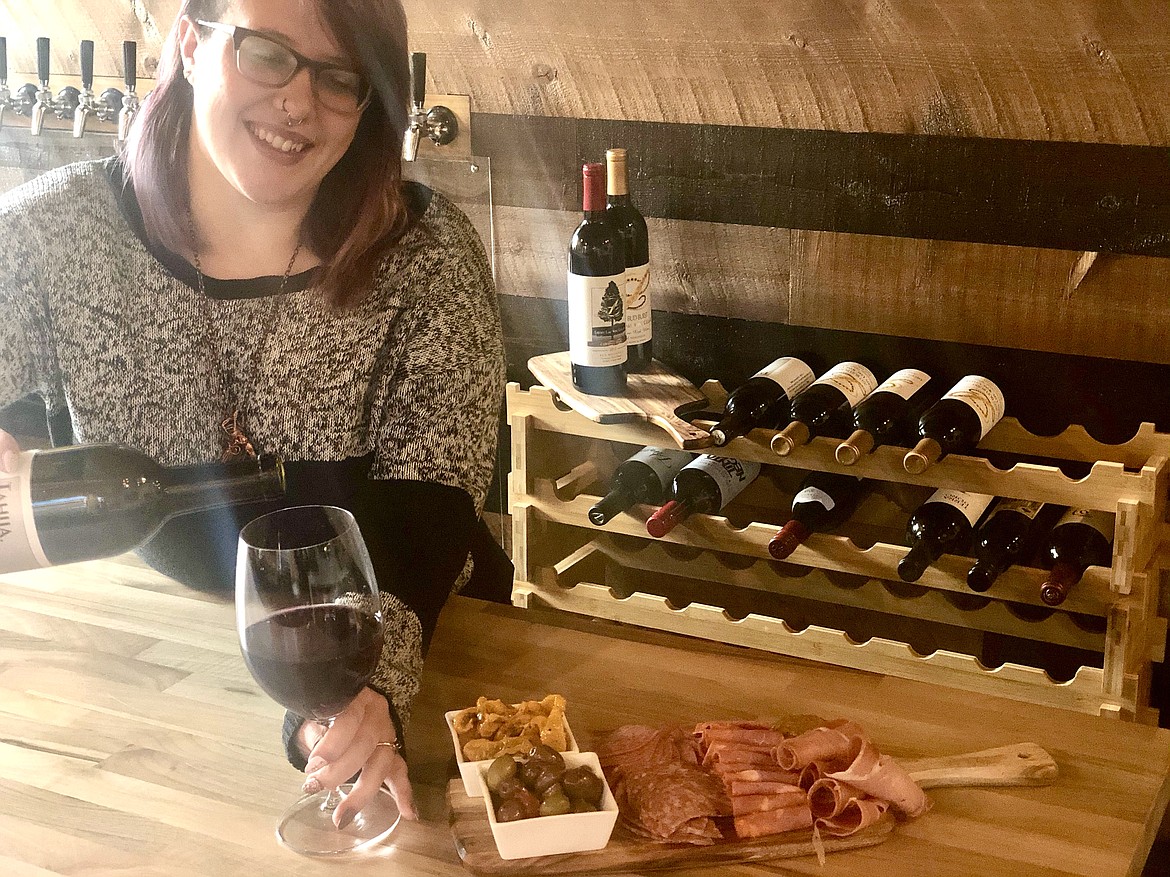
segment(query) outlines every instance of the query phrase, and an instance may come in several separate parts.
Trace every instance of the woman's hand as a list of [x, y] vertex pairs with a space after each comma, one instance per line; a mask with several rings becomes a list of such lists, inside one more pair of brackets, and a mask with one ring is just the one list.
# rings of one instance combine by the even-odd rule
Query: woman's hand
[[395, 746], [377, 744], [396, 742], [396, 732], [385, 697], [369, 688], [364, 688], [344, 711], [338, 715], [329, 729], [315, 722], [304, 721], [297, 735], [297, 744], [308, 758], [304, 791], [311, 793], [344, 783], [360, 770], [360, 775], [351, 792], [336, 809], [333, 818], [338, 828], [345, 828], [385, 783], [404, 818], [417, 820], [406, 762]]
[[21, 450], [15, 439], [7, 432], [0, 430], [0, 473], [15, 473], [18, 465], [18, 460]]

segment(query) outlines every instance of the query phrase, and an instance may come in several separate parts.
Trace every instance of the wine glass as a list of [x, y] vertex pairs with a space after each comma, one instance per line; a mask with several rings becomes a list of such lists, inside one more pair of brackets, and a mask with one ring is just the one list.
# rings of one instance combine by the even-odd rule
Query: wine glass
[[[297, 715], [327, 725], [344, 710], [367, 683], [379, 661], [384, 640], [380, 598], [367, 549], [352, 513], [331, 506], [299, 506], [272, 512], [250, 522], [240, 532], [236, 570], [236, 607], [237, 629], [245, 663], [257, 683], [273, 699]], [[287, 847], [306, 855], [333, 855], [362, 850], [387, 836], [399, 822], [399, 811], [384, 787], [345, 829], [337, 829], [332, 821], [333, 811], [353, 785], [346, 785], [304, 796], [285, 811], [277, 827], [277, 836]]]

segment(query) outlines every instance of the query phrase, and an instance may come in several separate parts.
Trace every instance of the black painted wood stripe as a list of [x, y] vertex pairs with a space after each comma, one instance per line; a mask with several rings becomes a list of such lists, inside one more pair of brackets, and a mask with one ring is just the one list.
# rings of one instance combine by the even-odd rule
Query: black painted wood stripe
[[581, 161], [603, 160], [606, 147], [623, 146], [630, 150], [631, 190], [646, 216], [688, 220], [1065, 249], [1170, 256], [1170, 150], [1160, 147], [1037, 141], [554, 118], [476, 113], [472, 123], [474, 153], [491, 156], [494, 200], [500, 205], [579, 210]]

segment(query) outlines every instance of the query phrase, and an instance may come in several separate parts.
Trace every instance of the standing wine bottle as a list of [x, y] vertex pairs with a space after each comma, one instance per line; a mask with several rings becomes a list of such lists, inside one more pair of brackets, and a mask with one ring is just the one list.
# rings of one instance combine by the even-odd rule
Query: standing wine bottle
[[938, 394], [932, 392], [934, 386], [928, 373], [915, 369], [901, 369], [889, 377], [852, 410], [853, 433], [836, 448], [835, 458], [844, 465], [853, 465], [863, 456], [886, 444], [902, 444], [911, 436], [913, 425], [931, 402], [937, 400]]
[[815, 436], [834, 431], [847, 424], [850, 410], [877, 387], [877, 380], [869, 369], [857, 362], [843, 362], [836, 365], [794, 398], [791, 407], [792, 422], [773, 438], [771, 445], [773, 451], [783, 457], [796, 448], [806, 444]]
[[790, 412], [790, 401], [813, 382], [815, 376], [811, 368], [801, 360], [793, 357], [781, 357], [759, 371], [729, 395], [721, 419], [710, 431], [716, 445], [723, 446], [733, 439], [746, 434], [756, 428], [776, 429], [786, 422]]
[[1005, 401], [1001, 390], [994, 382], [984, 376], [970, 375], [963, 378], [936, 403], [921, 415], [918, 426], [920, 442], [904, 456], [903, 465], [910, 474], [921, 474], [931, 465], [950, 453], [966, 453], [974, 449], [978, 443], [1004, 415]]
[[907, 525], [906, 542], [910, 549], [899, 562], [897, 568], [899, 577], [906, 582], [916, 582], [928, 567], [945, 553], [959, 553], [965, 549], [980, 518], [995, 498], [991, 496], [940, 488], [912, 514]]
[[1103, 511], [1071, 507], [1061, 517], [1051, 531], [1044, 554], [1045, 559], [1050, 566], [1050, 572], [1041, 587], [1040, 596], [1045, 605], [1056, 606], [1063, 602], [1072, 586], [1078, 583], [1089, 565], [1108, 566], [1112, 563], [1112, 546], [1114, 538], [1115, 520], [1113, 515]]
[[813, 471], [805, 477], [792, 501], [790, 520], [773, 536], [768, 545], [769, 554], [777, 560], [784, 560], [813, 533], [830, 530], [845, 522], [854, 511], [862, 494], [862, 479], [850, 475]]
[[632, 202], [628, 187], [627, 154], [626, 149], [611, 149], [606, 151], [607, 181], [606, 215], [618, 230], [624, 242], [625, 281], [623, 290], [627, 339], [627, 372], [642, 372], [648, 369], [652, 361], [652, 321], [651, 316], [649, 246], [647, 226], [644, 218]]
[[107, 557], [129, 551], [146, 542], [172, 517], [216, 507], [280, 498], [284, 491], [284, 469], [277, 458], [165, 468], [140, 451], [120, 445], [95, 444], [22, 452], [15, 474], [0, 475], [0, 573]]
[[1041, 515], [1042, 509], [1056, 509], [1038, 501], [1000, 498], [976, 533], [973, 552], [975, 560], [967, 575], [967, 583], [970, 589], [977, 592], [986, 592], [1001, 573], [1024, 558], [1035, 545], [1037, 532], [1045, 518], [1051, 523], [1051, 510]]
[[646, 446], [615, 469], [607, 494], [589, 509], [588, 516], [593, 525], [602, 526], [619, 513], [638, 503], [660, 504], [666, 496], [676, 474], [689, 462], [694, 459], [694, 455], [680, 450]]
[[647, 531], [656, 538], [661, 538], [692, 514], [711, 514], [724, 508], [760, 474], [761, 465], [757, 462], [703, 454], [681, 469], [674, 480], [671, 499], [651, 515], [647, 522]]
[[583, 167], [583, 199], [584, 217], [572, 236], [569, 249], [568, 292], [569, 338], [571, 373], [574, 386], [587, 394], [612, 395], [621, 393], [626, 383], [625, 365], [627, 357], [623, 291], [625, 284], [624, 245], [617, 227], [606, 217], [604, 190], [604, 166], [599, 163], [586, 163]]

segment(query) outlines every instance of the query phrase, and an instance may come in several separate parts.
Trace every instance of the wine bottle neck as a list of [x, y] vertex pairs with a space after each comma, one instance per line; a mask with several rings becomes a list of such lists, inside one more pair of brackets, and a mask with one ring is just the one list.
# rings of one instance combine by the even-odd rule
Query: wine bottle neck
[[168, 510], [172, 514], [184, 514], [222, 506], [276, 500], [285, 493], [285, 476], [282, 462], [275, 458], [262, 458], [259, 460], [228, 464], [212, 464], [176, 467], [167, 470], [163, 483], [163, 492]]
[[593, 506], [588, 510], [588, 516], [593, 525], [602, 526], [619, 513], [629, 508], [636, 502], [637, 498], [627, 484], [618, 480], [613, 486], [610, 491]]

